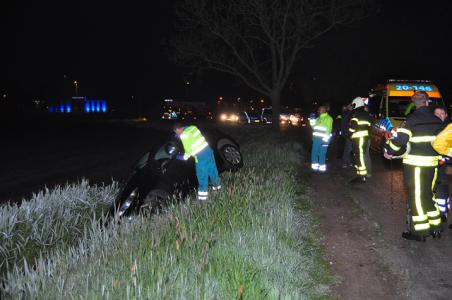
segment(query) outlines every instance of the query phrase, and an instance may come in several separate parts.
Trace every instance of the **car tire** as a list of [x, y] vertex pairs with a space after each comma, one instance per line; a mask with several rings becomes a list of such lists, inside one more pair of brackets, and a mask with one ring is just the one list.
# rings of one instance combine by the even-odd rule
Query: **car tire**
[[234, 171], [232, 172], [239, 170], [243, 165], [243, 157], [241, 153], [239, 148], [236, 145], [232, 144], [225, 144], [220, 147], [219, 152], [220, 155], [223, 162], [223, 167], [222, 169], [229, 171]]
[[142, 201], [140, 207], [140, 212], [146, 215], [150, 215], [155, 213], [159, 211], [167, 204], [171, 197], [171, 195], [168, 191], [158, 188], [160, 189], [154, 189], [150, 191]]

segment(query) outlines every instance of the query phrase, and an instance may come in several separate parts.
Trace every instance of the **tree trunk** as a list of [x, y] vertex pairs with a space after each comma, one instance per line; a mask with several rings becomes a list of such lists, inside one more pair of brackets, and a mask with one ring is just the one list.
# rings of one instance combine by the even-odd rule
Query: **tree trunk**
[[280, 102], [281, 92], [279, 89], [275, 89], [270, 96], [272, 104], [272, 127], [277, 130], [280, 130]]

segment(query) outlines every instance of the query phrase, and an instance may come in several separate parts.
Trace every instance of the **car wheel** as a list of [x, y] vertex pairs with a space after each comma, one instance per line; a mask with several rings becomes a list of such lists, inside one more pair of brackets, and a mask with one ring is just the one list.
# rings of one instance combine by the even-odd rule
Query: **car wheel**
[[146, 215], [150, 215], [155, 213], [162, 209], [167, 202], [168, 202], [171, 197], [170, 193], [165, 190], [161, 189], [152, 189], [143, 200], [141, 205], [140, 206], [140, 212], [145, 214]]
[[223, 166], [225, 170], [233, 171], [237, 171], [239, 169], [243, 166], [243, 158], [241, 153], [238, 147], [232, 144], [226, 144], [221, 147], [219, 152], [221, 157], [223, 161]]

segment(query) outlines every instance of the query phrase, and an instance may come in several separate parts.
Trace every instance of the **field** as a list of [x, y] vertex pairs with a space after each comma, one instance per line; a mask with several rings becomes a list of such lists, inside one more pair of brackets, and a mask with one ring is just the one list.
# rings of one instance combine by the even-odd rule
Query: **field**
[[323, 257], [316, 221], [312, 215], [311, 202], [307, 195], [306, 174], [302, 172], [303, 152], [299, 144], [278, 134], [268, 134], [267, 130], [255, 128], [230, 132], [241, 141], [246, 166], [237, 173], [221, 174], [224, 190], [212, 196], [208, 204], [198, 204], [191, 195], [183, 200], [175, 198], [166, 210], [149, 218], [137, 216], [121, 225], [106, 223], [103, 216], [118, 188], [116, 183], [106, 186], [93, 186], [85, 181], [43, 192], [20, 206], [2, 206], [0, 212], [2, 279], [2, 295], [7, 298], [22, 298], [55, 299], [59, 298], [114, 299], [144, 298], [155, 299], [199, 299], [238, 298], [242, 299], [327, 298], [332, 277]]

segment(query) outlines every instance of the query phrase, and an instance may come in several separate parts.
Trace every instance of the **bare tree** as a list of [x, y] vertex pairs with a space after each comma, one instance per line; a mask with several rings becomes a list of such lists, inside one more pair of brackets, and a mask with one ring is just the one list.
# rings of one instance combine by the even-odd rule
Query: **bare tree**
[[176, 12], [177, 22], [176, 33], [172, 40], [174, 54], [173, 58], [178, 62], [188, 66], [208, 68], [231, 74], [239, 78], [248, 86], [271, 99], [273, 108], [273, 123], [278, 126], [281, 93], [296, 61], [302, 49], [312, 47], [316, 39], [338, 25], [350, 23], [366, 16], [376, 11], [372, 0], [186, 0], [177, 1]]

